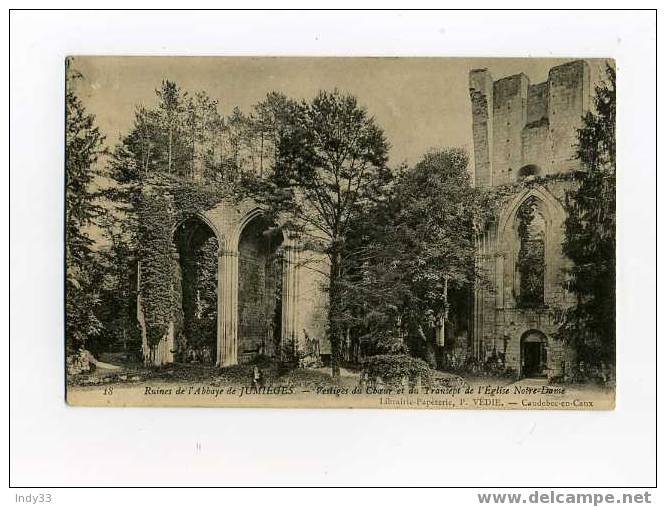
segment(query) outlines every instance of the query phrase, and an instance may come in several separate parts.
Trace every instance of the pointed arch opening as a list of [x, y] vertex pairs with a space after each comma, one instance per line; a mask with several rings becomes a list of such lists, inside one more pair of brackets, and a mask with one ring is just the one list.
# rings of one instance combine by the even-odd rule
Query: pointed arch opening
[[515, 221], [515, 226], [518, 242], [518, 249], [515, 268], [515, 278], [516, 282], [514, 288], [517, 306], [521, 308], [540, 308], [544, 306], [545, 300], [545, 258], [546, 222], [540, 201], [534, 196], [529, 196], [517, 209]]
[[181, 362], [214, 365], [217, 352], [218, 286], [217, 280], [218, 272], [218, 257], [219, 245], [217, 236], [208, 223], [198, 216], [192, 216], [179, 224], [174, 231], [173, 239], [177, 256], [180, 293], [179, 311], [176, 317], [176, 327], [175, 360]]
[[284, 241], [283, 233], [264, 215], [256, 214], [241, 228], [238, 240], [238, 359], [241, 363], [250, 361], [260, 355], [274, 357], [280, 353], [282, 328], [283, 256], [281, 247]]

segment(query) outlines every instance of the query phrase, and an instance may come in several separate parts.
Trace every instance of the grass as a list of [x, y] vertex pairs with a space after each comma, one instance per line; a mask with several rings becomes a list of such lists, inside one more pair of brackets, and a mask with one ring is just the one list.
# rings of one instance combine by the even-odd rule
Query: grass
[[267, 385], [288, 385], [308, 389], [346, 384], [355, 384], [359, 381], [356, 376], [334, 379], [330, 375], [330, 370], [301, 368], [291, 368], [274, 360], [266, 358], [260, 358], [252, 363], [221, 368], [211, 365], [175, 363], [153, 368], [135, 364], [125, 364], [123, 370], [106, 372], [100, 369], [94, 372], [68, 376], [68, 384], [75, 386], [83, 386], [116, 383], [132, 383], [150, 381], [156, 381], [170, 383], [205, 383], [217, 386], [253, 385], [255, 365], [261, 370], [262, 384]]
[[[173, 363], [158, 367], [147, 367], [135, 361], [125, 361], [120, 357], [107, 357], [103, 359], [121, 366], [122, 370], [112, 371], [99, 369], [94, 372], [68, 376], [68, 384], [74, 386], [91, 386], [103, 384], [128, 384], [153, 381], [164, 383], [202, 383], [214, 386], [249, 386], [253, 384], [255, 366], [261, 369], [263, 385], [290, 385], [298, 388], [314, 390], [318, 387], [331, 387], [338, 386], [351, 387], [359, 384], [360, 366], [345, 365], [346, 375], [334, 380], [331, 376], [329, 368], [296, 368], [267, 357], [259, 357], [251, 363], [219, 368], [213, 365], [186, 363]], [[485, 377], [477, 379], [473, 376], [461, 375], [433, 370], [430, 384], [436, 387], [464, 387], [481, 380], [488, 382], [491, 378]]]

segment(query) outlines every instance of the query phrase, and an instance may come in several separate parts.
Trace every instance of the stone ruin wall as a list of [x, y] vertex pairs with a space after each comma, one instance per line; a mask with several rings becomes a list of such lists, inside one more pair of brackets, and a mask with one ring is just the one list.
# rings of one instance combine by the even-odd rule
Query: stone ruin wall
[[470, 74], [470, 94], [472, 105], [472, 125], [474, 144], [475, 172], [475, 185], [481, 188], [508, 184], [518, 180], [520, 168], [530, 165], [538, 166], [541, 176], [568, 172], [578, 167], [575, 156], [576, 130], [581, 125], [581, 117], [590, 107], [590, 70], [586, 61], [575, 61], [554, 67], [549, 72], [548, 80], [542, 83], [531, 84], [528, 77], [522, 73], [494, 81], [487, 69], [473, 70]]
[[[527, 76], [522, 73], [494, 81], [487, 69], [472, 70], [469, 77], [475, 164], [474, 181], [476, 188], [486, 188], [515, 183], [521, 180], [520, 170], [526, 166], [536, 166], [539, 177], [570, 172], [580, 167], [574, 152], [582, 116], [590, 107], [590, 70], [585, 61], [574, 61], [551, 68], [546, 82], [531, 85]], [[564, 271], [568, 262], [561, 249], [564, 232], [564, 195], [573, 182], [552, 180], [531, 185], [538, 194], [547, 216], [547, 248], [545, 253], [544, 308], [518, 308], [515, 295], [515, 258], [519, 242], [509, 227], [499, 231], [497, 223], [491, 223], [486, 231], [478, 236], [477, 261], [490, 283], [489, 287], [478, 286], [475, 292], [472, 325], [471, 352], [483, 362], [495, 351], [505, 352], [505, 366], [521, 374], [521, 337], [530, 330], [539, 330], [547, 336], [548, 377], [561, 375], [574, 360], [571, 353], [554, 336], [560, 324], [561, 309], [569, 304], [570, 295], [563, 289]], [[499, 214], [507, 216], [509, 203], [517, 205], [531, 194], [524, 186], [519, 186]]]

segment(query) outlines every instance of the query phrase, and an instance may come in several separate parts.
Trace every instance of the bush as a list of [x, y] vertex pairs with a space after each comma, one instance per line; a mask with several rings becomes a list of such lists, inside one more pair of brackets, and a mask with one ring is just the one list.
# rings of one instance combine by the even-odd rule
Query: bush
[[375, 344], [375, 349], [379, 355], [406, 355], [409, 353], [409, 349], [405, 342], [398, 336], [396, 332], [388, 332], [377, 337]]
[[91, 355], [87, 350], [82, 348], [75, 353], [66, 356], [67, 372], [69, 375], [73, 375], [90, 372], [95, 370], [95, 365], [90, 360]]
[[409, 348], [410, 354], [415, 357], [423, 360], [433, 369], [437, 367], [436, 346], [434, 339], [434, 335], [427, 338], [420, 334], [416, 333], [410, 333], [406, 338], [407, 345]]
[[419, 376], [424, 384], [429, 383], [432, 377], [432, 370], [426, 362], [420, 359], [407, 355], [402, 354], [400, 355], [378, 355], [367, 358], [363, 361], [363, 368], [365, 373], [372, 379], [379, 377], [384, 381], [388, 383], [399, 383], [405, 376], [413, 383]]
[[361, 345], [362, 354], [367, 356], [382, 355], [408, 355], [410, 351], [409, 347], [400, 336], [397, 330], [393, 329], [376, 328], [359, 337]]

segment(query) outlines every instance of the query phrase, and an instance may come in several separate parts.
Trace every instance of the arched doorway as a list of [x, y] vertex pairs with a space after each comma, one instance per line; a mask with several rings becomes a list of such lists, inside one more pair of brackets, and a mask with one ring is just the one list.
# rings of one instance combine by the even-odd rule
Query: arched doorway
[[181, 291], [180, 314], [176, 320], [177, 324], [175, 340], [175, 361], [211, 365], [215, 364], [217, 353], [218, 288], [217, 284], [218, 268], [218, 241], [212, 228], [197, 216], [184, 220], [174, 231], [174, 243], [176, 247]]
[[547, 375], [547, 337], [541, 332], [537, 330], [530, 330], [523, 334], [521, 338], [521, 377], [543, 377]]
[[283, 259], [281, 246], [284, 238], [282, 232], [271, 222], [262, 215], [258, 215], [245, 225], [239, 237], [238, 248], [238, 359], [240, 363], [247, 362], [259, 355], [275, 356], [280, 353], [282, 330]]

